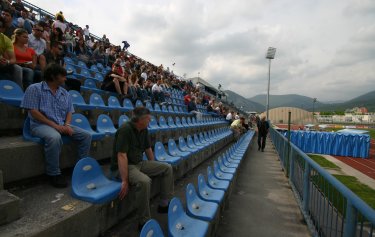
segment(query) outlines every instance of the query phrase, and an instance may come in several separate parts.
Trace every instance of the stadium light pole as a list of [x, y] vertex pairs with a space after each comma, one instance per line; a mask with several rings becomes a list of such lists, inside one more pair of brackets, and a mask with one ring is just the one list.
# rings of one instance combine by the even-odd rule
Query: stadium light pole
[[269, 63], [268, 80], [267, 96], [266, 105], [266, 116], [268, 121], [270, 120], [269, 117], [269, 102], [270, 84], [270, 78], [271, 64], [271, 60], [274, 59], [276, 51], [276, 48], [270, 47], [269, 47], [267, 51], [266, 58], [267, 59], [269, 59]]
[[314, 124], [314, 114], [315, 110], [314, 112], [315, 106], [316, 101], [317, 103], [317, 98], [313, 98], [313, 102], [312, 115], [312, 121]]

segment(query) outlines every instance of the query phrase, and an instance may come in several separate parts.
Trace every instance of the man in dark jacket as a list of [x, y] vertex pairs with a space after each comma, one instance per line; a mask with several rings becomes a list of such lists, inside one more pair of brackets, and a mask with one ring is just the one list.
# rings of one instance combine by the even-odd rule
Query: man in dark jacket
[[260, 149], [263, 153], [266, 143], [266, 139], [269, 128], [269, 124], [267, 120], [266, 122], [266, 118], [264, 115], [258, 123], [257, 122], [258, 132], [258, 152]]

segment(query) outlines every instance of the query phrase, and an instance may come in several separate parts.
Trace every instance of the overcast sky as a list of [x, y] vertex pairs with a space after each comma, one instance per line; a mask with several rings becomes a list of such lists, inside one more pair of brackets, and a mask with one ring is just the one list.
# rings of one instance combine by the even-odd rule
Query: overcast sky
[[176, 74], [182, 76], [185, 72], [188, 78], [197, 76], [199, 71], [201, 77], [216, 86], [220, 83], [224, 88], [238, 93], [247, 98], [266, 92], [268, 75], [268, 62], [264, 57], [269, 46], [277, 47], [276, 58], [272, 60], [271, 73], [271, 94], [299, 94], [317, 98], [321, 101], [347, 100], [371, 91], [375, 89], [375, 0], [231, 0], [173, 0], [106, 0], [66, 0], [62, 1], [40, 0], [29, 0], [34, 4], [52, 13], [62, 10], [67, 20], [82, 26], [89, 24], [91, 33], [101, 36], [105, 33], [113, 43], [120, 44], [125, 39], [131, 44], [129, 51], [157, 65], [169, 66]]

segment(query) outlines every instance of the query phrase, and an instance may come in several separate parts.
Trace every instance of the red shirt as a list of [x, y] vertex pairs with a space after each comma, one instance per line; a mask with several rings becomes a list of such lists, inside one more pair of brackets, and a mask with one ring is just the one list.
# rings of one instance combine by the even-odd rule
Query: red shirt
[[36, 53], [35, 52], [32, 48], [26, 48], [26, 52], [25, 50], [24, 52], [20, 50], [16, 47], [14, 45], [14, 51], [16, 59], [16, 63], [20, 63], [31, 62], [33, 61], [33, 57]]

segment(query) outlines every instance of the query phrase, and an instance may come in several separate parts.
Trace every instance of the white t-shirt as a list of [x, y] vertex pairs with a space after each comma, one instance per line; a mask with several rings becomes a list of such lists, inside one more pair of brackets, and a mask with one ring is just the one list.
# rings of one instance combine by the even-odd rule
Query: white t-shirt
[[162, 92], [163, 90], [161, 86], [160, 88], [159, 84], [158, 86], [156, 82], [152, 87], [152, 92]]
[[240, 118], [238, 114], [235, 115], [235, 120], [239, 119]]
[[61, 22], [57, 20], [55, 22], [54, 20], [53, 27], [55, 28], [59, 28], [61, 29], [64, 34], [67, 27], [66, 24]]
[[228, 113], [226, 117], [226, 120], [232, 120], [232, 114], [230, 113]]
[[147, 80], [148, 77], [146, 72], [142, 72], [141, 77], [145, 79], [143, 80]]
[[85, 36], [89, 36], [90, 32], [89, 33], [89, 29], [85, 28], [83, 29], [83, 33]]

